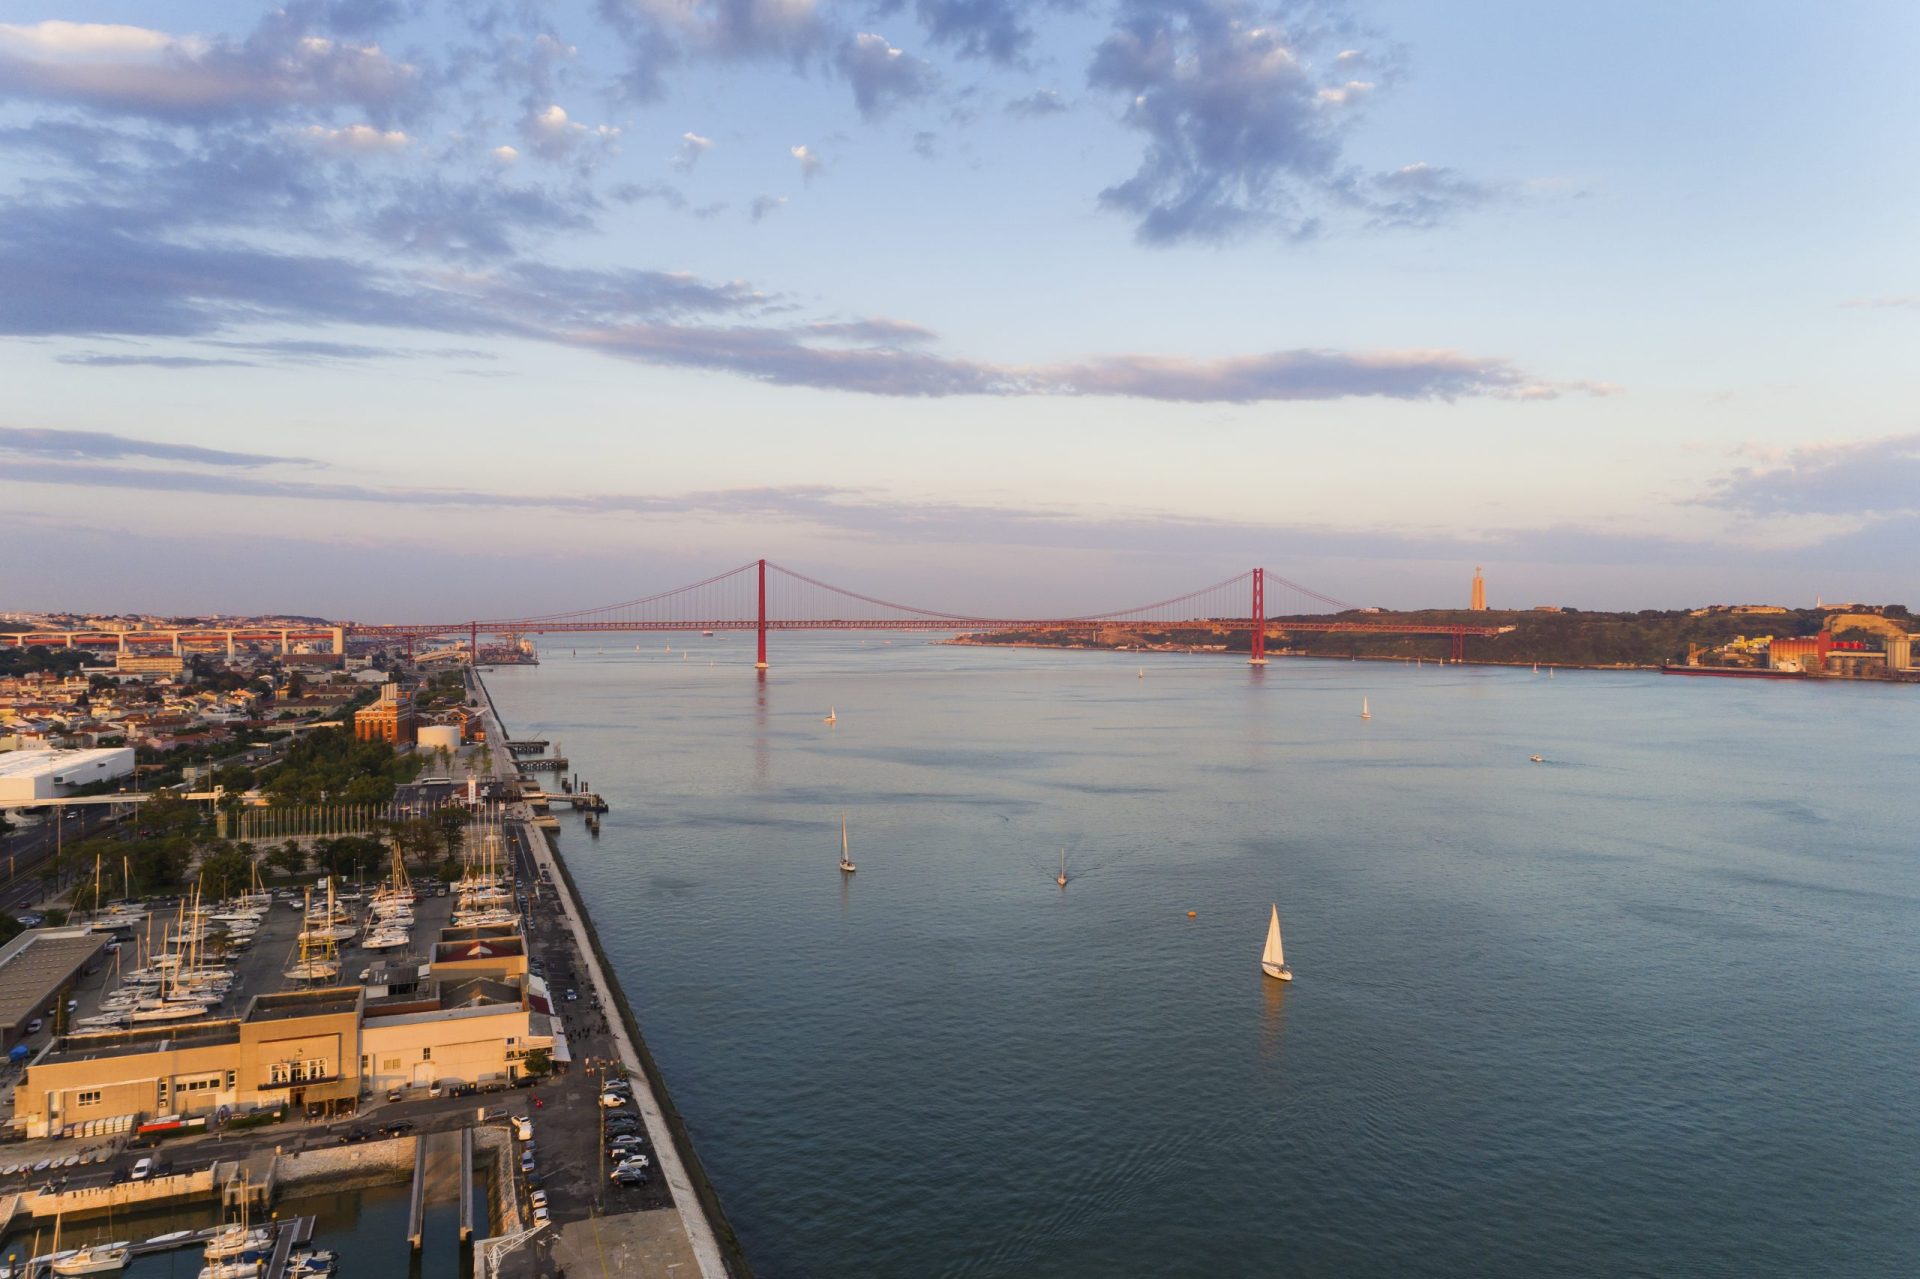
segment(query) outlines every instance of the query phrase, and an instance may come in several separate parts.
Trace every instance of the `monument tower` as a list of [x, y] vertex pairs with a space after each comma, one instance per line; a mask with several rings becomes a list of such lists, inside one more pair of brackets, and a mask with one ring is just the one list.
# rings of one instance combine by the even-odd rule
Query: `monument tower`
[[1485, 597], [1485, 585], [1480, 566], [1476, 566], [1472, 582], [1469, 611], [1486, 611], [1487, 607]]

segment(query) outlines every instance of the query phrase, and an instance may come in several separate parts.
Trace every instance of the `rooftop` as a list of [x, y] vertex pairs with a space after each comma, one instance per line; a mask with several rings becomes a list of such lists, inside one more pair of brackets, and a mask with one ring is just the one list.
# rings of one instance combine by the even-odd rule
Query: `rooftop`
[[155, 1027], [62, 1036], [34, 1065], [82, 1061], [234, 1043], [239, 1041], [239, 1022], [230, 1018]]
[[0, 1025], [15, 1025], [32, 1015], [105, 945], [108, 936], [85, 929], [28, 929], [0, 948]]
[[360, 1009], [363, 992], [361, 987], [354, 985], [321, 988], [257, 995], [249, 1004], [241, 1019], [249, 1023], [334, 1014], [353, 1013]]
[[43, 749], [0, 752], [0, 777], [36, 776], [50, 770], [63, 769], [126, 756], [126, 748], [104, 748], [87, 750], [67, 750]]

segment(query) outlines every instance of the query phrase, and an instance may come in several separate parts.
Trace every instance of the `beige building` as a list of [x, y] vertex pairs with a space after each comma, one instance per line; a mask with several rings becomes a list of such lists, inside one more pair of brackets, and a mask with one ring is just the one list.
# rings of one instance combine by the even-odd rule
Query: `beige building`
[[518, 985], [475, 979], [461, 982], [439, 982], [418, 995], [398, 996], [368, 1004], [362, 1027], [363, 1076], [372, 1090], [519, 1079], [527, 1052], [553, 1047], [549, 1018], [527, 1008]]
[[528, 1051], [552, 1049], [552, 1030], [547, 1015], [529, 1010], [521, 983], [468, 980], [430, 983], [418, 993], [369, 1002], [360, 987], [341, 987], [256, 996], [239, 1018], [64, 1037], [29, 1065], [15, 1091], [13, 1125], [23, 1137], [85, 1135], [125, 1118], [137, 1123], [162, 1115], [192, 1116], [286, 1105], [297, 1112], [309, 1106], [351, 1103], [373, 1087], [502, 1081], [519, 1077]]

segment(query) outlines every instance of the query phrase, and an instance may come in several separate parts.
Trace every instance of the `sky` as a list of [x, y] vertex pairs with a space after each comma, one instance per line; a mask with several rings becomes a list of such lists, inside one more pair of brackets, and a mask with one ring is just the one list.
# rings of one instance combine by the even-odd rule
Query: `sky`
[[1063, 616], [1162, 597], [1261, 565], [1339, 599], [1394, 608], [1463, 606], [1477, 564], [1494, 607], [1670, 608], [1715, 602], [1920, 602], [1920, 77], [1920, 8], [1909, 3], [1604, 5], [1241, 2], [1236, 0], [299, 0], [295, 3], [0, 4], [0, 609], [293, 611], [372, 621], [521, 616], [640, 596], [764, 556], [849, 587], [946, 611]]

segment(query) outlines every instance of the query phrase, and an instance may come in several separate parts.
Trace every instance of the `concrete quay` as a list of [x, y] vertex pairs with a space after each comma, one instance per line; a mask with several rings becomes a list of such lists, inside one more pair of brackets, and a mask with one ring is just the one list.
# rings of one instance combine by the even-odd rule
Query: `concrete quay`
[[[634, 1086], [634, 1097], [646, 1130], [656, 1138], [649, 1145], [657, 1174], [671, 1194], [673, 1211], [596, 1212], [583, 1221], [557, 1222], [553, 1238], [545, 1244], [552, 1265], [572, 1275], [577, 1267], [609, 1277], [625, 1273], [685, 1276], [697, 1273], [704, 1279], [737, 1279], [752, 1274], [702, 1170], [687, 1134], [645, 1049], [630, 1007], [601, 954], [591, 924], [552, 838], [534, 827], [531, 807], [516, 804], [507, 813], [505, 827], [516, 854], [534, 872], [529, 878], [541, 894], [551, 893], [557, 910], [539, 913], [570, 942], [586, 975], [582, 994], [606, 1014], [606, 1043]], [[488, 742], [503, 748], [493, 758], [497, 778], [518, 783], [525, 760], [516, 760], [513, 742], [478, 672], [472, 673], [472, 691], [482, 706]], [[604, 1184], [605, 1171], [596, 1167], [594, 1174]]]

